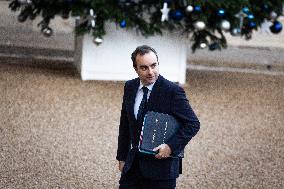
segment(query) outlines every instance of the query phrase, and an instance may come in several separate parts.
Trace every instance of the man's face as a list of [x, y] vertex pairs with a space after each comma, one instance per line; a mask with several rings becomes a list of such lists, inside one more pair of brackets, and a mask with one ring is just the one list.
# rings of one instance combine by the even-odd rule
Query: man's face
[[146, 86], [154, 83], [158, 78], [159, 74], [159, 70], [157, 58], [155, 54], [151, 51], [150, 52], [143, 55], [142, 56], [138, 54], [136, 57], [136, 66], [135, 70], [139, 77], [143, 85]]

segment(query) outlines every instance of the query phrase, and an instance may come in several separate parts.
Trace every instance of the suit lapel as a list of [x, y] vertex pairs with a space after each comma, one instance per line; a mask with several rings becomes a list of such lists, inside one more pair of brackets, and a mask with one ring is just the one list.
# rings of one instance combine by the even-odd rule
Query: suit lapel
[[160, 74], [152, 89], [148, 102], [147, 107], [150, 112], [152, 110], [154, 105], [155, 105], [155, 103], [159, 102], [160, 96], [161, 95], [163, 94], [160, 92], [161, 86], [160, 88], [161, 84], [161, 83], [163, 79], [163, 78]]

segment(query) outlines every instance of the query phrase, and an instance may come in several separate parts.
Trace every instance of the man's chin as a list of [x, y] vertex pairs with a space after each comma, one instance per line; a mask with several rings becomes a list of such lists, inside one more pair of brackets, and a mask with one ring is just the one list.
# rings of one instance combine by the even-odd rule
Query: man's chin
[[146, 81], [147, 85], [151, 85], [151, 84], [155, 83], [156, 79], [154, 78], [150, 79], [149, 79]]
[[155, 83], [158, 78], [154, 77], [150, 77], [152, 78], [145, 78], [145, 80], [142, 80], [143, 85], [150, 85], [154, 83]]

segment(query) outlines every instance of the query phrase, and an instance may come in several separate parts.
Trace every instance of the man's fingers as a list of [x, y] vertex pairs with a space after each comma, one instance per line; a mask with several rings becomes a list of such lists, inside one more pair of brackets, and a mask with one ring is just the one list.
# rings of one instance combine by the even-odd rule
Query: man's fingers
[[160, 152], [154, 156], [158, 159], [163, 159], [169, 157], [165, 154]]
[[168, 157], [166, 155], [158, 154], [154, 156], [158, 159], [164, 159]]
[[160, 146], [156, 147], [152, 150], [154, 151], [158, 151], [160, 148]]
[[169, 156], [168, 152], [169, 153], [167, 148], [165, 147], [168, 147], [164, 145], [166, 144], [161, 144], [163, 145], [160, 145], [152, 150], [155, 151], [159, 151], [157, 152], [159, 153], [154, 156], [158, 159], [162, 159], [170, 157]]

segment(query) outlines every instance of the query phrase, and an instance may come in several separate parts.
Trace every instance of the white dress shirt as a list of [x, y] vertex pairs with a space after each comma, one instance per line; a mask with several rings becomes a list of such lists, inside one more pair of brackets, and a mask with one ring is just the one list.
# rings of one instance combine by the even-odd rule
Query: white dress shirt
[[[134, 109], [134, 113], [136, 120], [137, 118], [137, 116], [140, 104], [143, 98], [143, 88], [142, 90], [143, 85], [140, 81], [140, 85], [137, 91], [135, 100]], [[151, 93], [153, 87], [155, 83], [152, 84], [144, 87], [147, 87], [148, 89], [147, 100], [148, 100]]]

